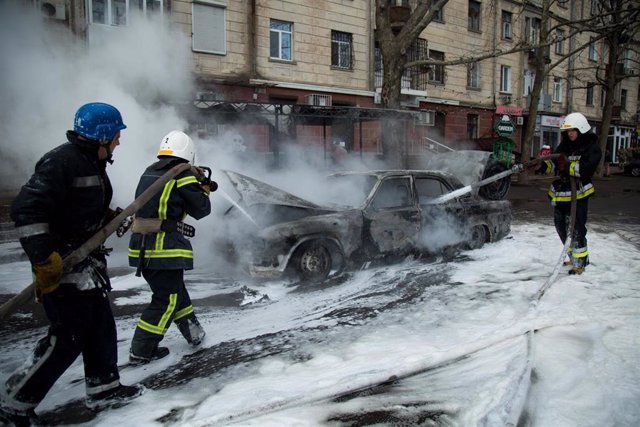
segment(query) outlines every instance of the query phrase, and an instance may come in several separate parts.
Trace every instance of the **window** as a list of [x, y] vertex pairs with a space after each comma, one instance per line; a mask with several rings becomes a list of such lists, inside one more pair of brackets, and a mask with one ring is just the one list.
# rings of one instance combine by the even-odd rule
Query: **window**
[[158, 13], [162, 14], [162, 10], [163, 0], [157, 0], [91, 0], [88, 2], [89, 8], [89, 12], [91, 19], [91, 23], [96, 24], [119, 26], [128, 26], [131, 16], [130, 10], [140, 10], [145, 14], [154, 13]]
[[586, 89], [586, 105], [589, 106], [593, 106], [594, 104], [594, 83], [588, 83]]
[[512, 13], [507, 11], [502, 11], [502, 38], [507, 40], [511, 40], [512, 38]]
[[598, 6], [598, 1], [600, 0], [591, 0], [590, 5], [590, 14], [593, 16], [598, 15], [598, 11], [599, 7]]
[[410, 182], [408, 178], [393, 178], [382, 181], [372, 201], [372, 205], [375, 209], [398, 208], [407, 207], [412, 205], [410, 186], [411, 188]]
[[589, 46], [588, 55], [589, 60], [593, 61], [597, 61], [597, 56], [596, 41], [592, 38]]
[[[430, 69], [429, 76], [429, 81], [432, 82], [440, 83], [444, 84], [444, 65], [432, 65]], [[437, 51], [433, 50], [429, 50], [429, 58], [434, 60], [441, 61], [445, 61], [445, 56], [444, 52]]]
[[193, 5], [192, 26], [193, 24], [192, 49], [195, 51], [220, 54], [226, 54], [225, 8], [221, 6], [204, 3], [198, 3], [194, 2]]
[[501, 75], [500, 92], [509, 93], [511, 93], [511, 68], [510, 66], [502, 65], [501, 68]]
[[444, 23], [444, 20], [443, 9], [441, 8], [437, 9], [436, 9], [433, 16], [433, 21], [435, 22]]
[[526, 70], [524, 71], [523, 80], [523, 91], [522, 95], [525, 96], [529, 96], [532, 92], [535, 79], [535, 72], [530, 70]]
[[346, 69], [352, 69], [352, 34], [338, 31], [331, 30], [331, 65], [335, 67]]
[[429, 201], [449, 192], [449, 190], [444, 186], [442, 182], [436, 179], [426, 178], [415, 178], [415, 185], [418, 196], [419, 203], [422, 205], [425, 205], [429, 203]]
[[564, 46], [565, 34], [564, 30], [556, 29], [556, 34], [555, 53], [559, 55], [563, 55], [564, 53]]
[[620, 98], [620, 106], [622, 111], [627, 111], [626, 107], [628, 95], [628, 93], [627, 89], [621, 89]]
[[127, 25], [127, 18], [128, 14], [126, 0], [91, 0], [91, 11], [92, 23], [117, 26], [123, 26]]
[[628, 70], [631, 69], [632, 65], [632, 52], [630, 49], [626, 48], [623, 52], [623, 67]]
[[467, 72], [467, 87], [477, 89], [481, 88], [481, 79], [480, 66], [478, 62], [475, 62], [468, 65]]
[[541, 20], [538, 18], [529, 17], [525, 17], [525, 41], [531, 44], [538, 44], [540, 36]]
[[293, 52], [293, 24], [289, 22], [275, 20], [271, 20], [270, 25], [270, 57], [276, 59], [291, 61], [293, 58], [292, 54]]
[[468, 29], [472, 31], [480, 32], [481, 20], [480, 21], [481, 13], [481, 3], [477, 1], [473, 0], [469, 0], [468, 7]]
[[553, 102], [562, 102], [563, 88], [563, 82], [561, 78], [554, 78], [553, 87]]
[[601, 99], [600, 106], [603, 107], [604, 107], [606, 95], [606, 88], [603, 86], [601, 86]]
[[479, 118], [477, 114], [468, 114], [467, 117], [467, 136], [469, 140], [474, 140], [478, 138], [479, 128], [478, 124], [479, 122]]

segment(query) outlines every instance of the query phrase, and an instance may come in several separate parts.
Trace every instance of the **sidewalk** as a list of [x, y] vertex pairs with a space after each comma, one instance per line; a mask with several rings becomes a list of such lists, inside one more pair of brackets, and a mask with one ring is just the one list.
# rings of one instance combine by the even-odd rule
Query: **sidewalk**
[[[589, 214], [590, 218], [620, 222], [627, 222], [640, 223], [640, 178], [615, 173], [610, 177], [602, 178], [594, 177], [595, 194], [590, 198]], [[523, 212], [530, 216], [547, 215], [552, 215], [552, 209], [547, 194], [550, 183], [555, 179], [554, 177], [537, 175], [530, 175], [528, 184], [523, 184], [518, 181], [513, 181], [507, 197], [512, 203], [516, 212]]]

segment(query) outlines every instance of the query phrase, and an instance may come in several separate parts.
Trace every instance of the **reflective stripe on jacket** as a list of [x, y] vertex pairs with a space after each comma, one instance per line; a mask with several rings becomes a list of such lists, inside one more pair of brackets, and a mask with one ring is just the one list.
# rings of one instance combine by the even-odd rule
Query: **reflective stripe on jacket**
[[[187, 170], [166, 184], [161, 192], [157, 194], [144, 206], [137, 212], [136, 217], [141, 218], [157, 218], [181, 221], [188, 215], [196, 219], [207, 216], [211, 210], [209, 198], [205, 195], [192, 171]], [[193, 255], [191, 242], [179, 232], [175, 232], [161, 232], [148, 234], [144, 236], [138, 233], [132, 234], [129, 247], [129, 264], [134, 267], [138, 266], [141, 248], [144, 240], [144, 263], [143, 268], [154, 269], [193, 269]], [[161, 160], [148, 167], [140, 179], [136, 193], [136, 197], [176, 164], [177, 160], [172, 158]]]

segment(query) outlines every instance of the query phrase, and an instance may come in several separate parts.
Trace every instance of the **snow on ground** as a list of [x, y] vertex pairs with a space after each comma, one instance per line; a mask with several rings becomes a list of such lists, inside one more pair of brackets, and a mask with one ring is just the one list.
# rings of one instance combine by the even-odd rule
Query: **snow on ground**
[[[592, 263], [583, 276], [560, 275], [537, 306], [531, 304], [532, 297], [552, 272], [562, 247], [552, 226], [533, 223], [516, 223], [509, 238], [463, 254], [450, 262], [409, 260], [398, 265], [372, 268], [351, 274], [323, 289], [301, 289], [280, 281], [248, 285], [270, 300], [234, 305], [197, 306], [197, 299], [232, 291], [238, 292], [243, 283], [221, 279], [205, 269], [197, 269], [187, 277], [198, 314], [208, 334], [201, 350], [195, 353], [172, 327], [163, 343], [173, 351], [169, 357], [146, 367], [123, 369], [122, 382], [144, 381], [149, 387], [145, 395], [125, 407], [102, 412], [87, 425], [162, 425], [204, 425], [299, 426], [368, 424], [372, 420], [431, 425], [490, 426], [513, 425], [550, 426], [640, 426], [640, 304], [640, 249], [621, 236], [638, 235], [637, 228], [615, 233], [611, 224], [591, 227], [588, 235]], [[2, 334], [3, 359], [0, 363], [0, 380], [4, 380], [32, 349], [43, 329], [13, 337]], [[61, 378], [37, 410], [41, 412], [83, 395], [82, 365], [79, 359]], [[17, 291], [31, 279], [26, 262], [8, 262], [0, 266], [0, 292]], [[115, 289], [140, 289], [138, 296], [116, 298], [114, 305], [140, 304], [151, 299], [143, 280], [130, 273], [113, 279]], [[120, 359], [124, 362], [137, 317], [118, 317]], [[239, 358], [210, 373], [205, 365], [230, 346]], [[180, 365], [191, 359], [202, 374], [179, 381]], [[111, 258], [124, 257], [124, 253], [113, 253]]]

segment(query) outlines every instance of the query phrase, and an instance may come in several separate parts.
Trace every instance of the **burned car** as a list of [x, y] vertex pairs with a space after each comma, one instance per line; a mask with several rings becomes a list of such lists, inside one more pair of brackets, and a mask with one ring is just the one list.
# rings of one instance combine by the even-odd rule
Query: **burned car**
[[234, 218], [243, 235], [228, 243], [239, 261], [247, 264], [252, 275], [262, 277], [278, 277], [291, 272], [304, 281], [322, 281], [330, 275], [348, 269], [356, 268], [367, 262], [419, 253], [435, 254], [449, 248], [473, 249], [502, 238], [509, 233], [511, 221], [510, 203], [505, 200], [486, 200], [475, 194], [469, 193], [443, 203], [436, 202], [438, 197], [463, 187], [462, 183], [454, 176], [444, 172], [420, 170], [386, 170], [381, 171], [337, 173], [329, 176], [319, 187], [323, 196], [321, 203], [301, 198], [250, 177], [231, 171], [224, 171], [240, 196], [236, 205], [227, 211], [227, 218]]

